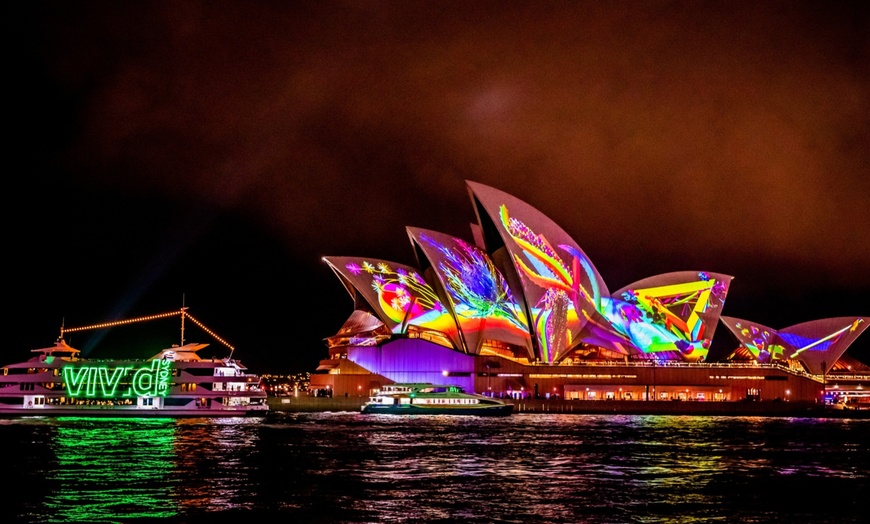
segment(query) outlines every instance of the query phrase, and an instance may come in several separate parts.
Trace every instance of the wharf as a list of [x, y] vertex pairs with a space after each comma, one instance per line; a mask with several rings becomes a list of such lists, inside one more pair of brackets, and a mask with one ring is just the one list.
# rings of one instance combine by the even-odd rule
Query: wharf
[[[870, 409], [845, 409], [808, 402], [758, 401], [752, 402], [652, 401], [533, 399], [514, 401], [514, 413], [585, 414], [707, 416], [767, 416], [870, 419]], [[366, 397], [341, 397], [331, 398], [300, 396], [296, 397], [270, 397], [268, 401], [270, 409], [275, 412], [359, 412]]]

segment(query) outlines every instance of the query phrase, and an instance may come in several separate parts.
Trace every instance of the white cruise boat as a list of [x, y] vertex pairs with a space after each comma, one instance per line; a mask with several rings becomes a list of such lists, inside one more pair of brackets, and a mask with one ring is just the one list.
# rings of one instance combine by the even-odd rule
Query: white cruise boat
[[507, 416], [513, 412], [513, 404], [507, 403], [501, 400], [474, 393], [467, 393], [460, 386], [426, 383], [396, 383], [381, 387], [361, 408], [362, 413], [371, 414], [416, 415], [421, 414], [446, 415]]
[[61, 329], [61, 335], [53, 347], [31, 350], [35, 355], [28, 360], [3, 366], [0, 370], [0, 416], [212, 417], [265, 416], [268, 412], [267, 394], [258, 375], [248, 372], [246, 367], [232, 357], [233, 348], [224, 342], [230, 350], [229, 357], [202, 359], [197, 352], [210, 344], [189, 343], [164, 349], [147, 360], [120, 359], [112, 360], [83, 358], [80, 351], [68, 345], [64, 339], [64, 333], [106, 327], [181, 314], [183, 334], [184, 318], [204, 327], [183, 308], [178, 312], [74, 329]]

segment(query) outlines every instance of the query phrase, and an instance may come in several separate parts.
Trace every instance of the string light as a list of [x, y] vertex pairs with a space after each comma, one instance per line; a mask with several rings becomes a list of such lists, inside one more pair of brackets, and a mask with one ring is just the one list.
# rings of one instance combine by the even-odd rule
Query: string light
[[106, 328], [138, 322], [160, 319], [183, 314], [182, 310], [177, 312], [173, 312], [131, 319], [115, 321], [87, 326], [71, 328], [67, 328], [61, 327], [60, 333], [62, 338], [65, 333], [69, 333], [88, 330]]
[[234, 351], [235, 348], [222, 338], [208, 328], [188, 313], [186, 313], [185, 316], [206, 332], [228, 348]]
[[225, 340], [207, 327], [201, 322], [195, 318], [186, 311], [187, 307], [178, 311], [129, 319], [103, 323], [86, 326], [70, 328], [60, 327], [60, 337], [63, 338], [64, 334], [89, 330], [108, 328], [123, 325], [140, 322], [162, 319], [174, 316], [181, 315], [183, 321], [185, 317], [189, 319], [195, 324], [202, 329], [216, 340], [234, 352], [235, 348]]

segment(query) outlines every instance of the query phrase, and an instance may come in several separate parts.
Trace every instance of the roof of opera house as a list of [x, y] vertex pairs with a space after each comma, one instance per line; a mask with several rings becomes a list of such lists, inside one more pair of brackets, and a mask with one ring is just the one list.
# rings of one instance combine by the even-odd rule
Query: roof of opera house
[[440, 333], [450, 346], [463, 353], [479, 354], [485, 342], [496, 340], [515, 347], [531, 361], [556, 364], [579, 347], [593, 347], [630, 358], [698, 362], [707, 360], [714, 331], [720, 320], [741, 344], [726, 357], [753, 359], [760, 362], [798, 360], [811, 374], [829, 371], [868, 324], [863, 317], [841, 317], [821, 319], [779, 329], [721, 314], [733, 276], [709, 271], [678, 271], [651, 276], [611, 292], [595, 266], [573, 238], [540, 211], [513, 196], [483, 184], [466, 181], [478, 222], [472, 225], [472, 241], [421, 228], [406, 227], [418, 263], [417, 267], [373, 258], [349, 257], [323, 257], [355, 300], [355, 313], [338, 333], [352, 343], [364, 343], [365, 334], [378, 330], [400, 334], [410, 327]]

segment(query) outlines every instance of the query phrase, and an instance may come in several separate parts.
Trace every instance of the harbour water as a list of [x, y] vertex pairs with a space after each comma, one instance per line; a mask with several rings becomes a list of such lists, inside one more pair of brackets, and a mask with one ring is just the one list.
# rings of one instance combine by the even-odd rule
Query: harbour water
[[351, 412], [301, 413], [280, 412], [261, 419], [139, 419], [25, 418], [0, 420], [5, 485], [0, 522], [51, 522], [188, 523], [243, 522], [368, 523], [399, 522], [604, 523], [865, 522], [870, 480], [870, 420], [812, 418], [639, 415], [516, 414], [505, 418], [372, 416]]

